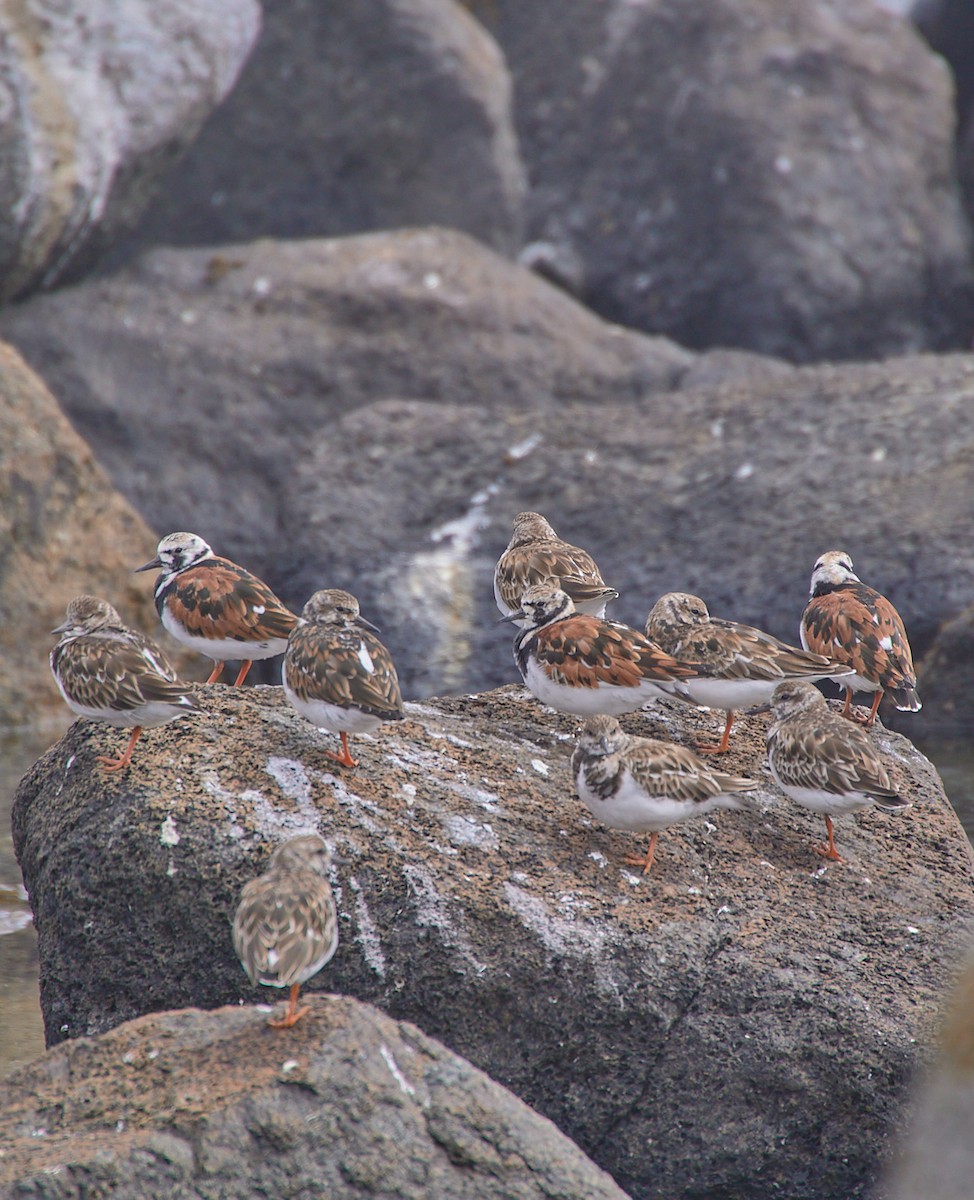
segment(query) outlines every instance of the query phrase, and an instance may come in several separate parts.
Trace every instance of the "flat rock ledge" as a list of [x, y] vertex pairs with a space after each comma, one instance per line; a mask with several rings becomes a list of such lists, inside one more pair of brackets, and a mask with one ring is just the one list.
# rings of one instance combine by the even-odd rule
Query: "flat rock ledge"
[[[620, 862], [638, 839], [599, 827], [576, 798], [567, 769], [576, 721], [541, 708], [521, 687], [407, 705], [407, 719], [373, 737], [353, 738], [359, 768], [337, 769], [321, 751], [335, 742], [295, 715], [277, 688], [198, 687], [202, 713], [143, 735], [132, 768], [119, 779], [99, 774], [93, 756], [122, 744], [123, 733], [80, 721], [26, 775], [15, 801], [14, 838], [38, 929], [43, 1007], [49, 1044], [98, 1033], [146, 1012], [256, 1000], [232, 951], [228, 926], [242, 884], [260, 871], [274, 843], [301, 831], [318, 830], [346, 861], [334, 870], [342, 944], [312, 986], [367, 1000], [444, 1042], [550, 1119], [633, 1196], [763, 1199], [776, 1194], [847, 1200], [868, 1194], [888, 1158], [917, 1066], [925, 1059], [942, 998], [969, 940], [974, 910], [974, 863], [968, 842], [929, 762], [904, 738], [877, 726], [873, 733], [912, 809], [898, 818], [870, 811], [836, 823], [844, 865], [824, 865], [811, 848], [823, 840], [824, 822], [775, 793], [765, 772], [764, 718], [741, 718], [725, 766], [766, 782], [759, 814], [724, 812], [665, 832], [650, 876], [640, 877]], [[719, 716], [665, 701], [622, 720], [628, 729], [685, 742], [714, 738]]]
[[0, 1197], [112, 1196], [117, 1200], [186, 1197], [250, 1200], [253, 1196], [327, 1196], [332, 1200], [372, 1197], [402, 1198], [455, 1197], [461, 1200], [625, 1200], [625, 1194], [549, 1122], [468, 1063], [408, 1023], [393, 1021], [372, 1007], [346, 997], [318, 995], [312, 999], [312, 1011], [293, 1031], [275, 1032], [257, 1007], [183, 1011], [141, 1018], [100, 1037], [66, 1043], [6, 1079], [0, 1126]]

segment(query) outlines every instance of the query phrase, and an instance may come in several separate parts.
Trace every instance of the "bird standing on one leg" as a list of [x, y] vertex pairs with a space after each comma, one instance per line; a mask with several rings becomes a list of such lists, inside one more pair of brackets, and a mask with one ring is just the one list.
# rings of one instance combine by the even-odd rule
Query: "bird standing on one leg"
[[143, 728], [158, 726], [197, 710], [197, 704], [160, 649], [140, 632], [126, 627], [117, 611], [108, 602], [90, 595], [79, 595], [68, 604], [65, 621], [51, 632], [62, 636], [50, 654], [51, 669], [64, 701], [79, 716], [132, 729], [129, 742], [121, 757], [96, 756], [104, 771], [112, 772], [128, 767], [134, 748]]
[[138, 568], [136, 572], [161, 569], [154, 588], [155, 604], [163, 626], [176, 640], [213, 660], [214, 668], [206, 682], [213, 683], [221, 676], [226, 660], [242, 660], [234, 686], [242, 685], [253, 662], [284, 653], [288, 637], [298, 620], [263, 581], [228, 559], [216, 556], [204, 540], [193, 533], [175, 532], [159, 541], [156, 557]]
[[402, 719], [403, 705], [397, 673], [389, 651], [374, 634], [375, 627], [360, 615], [358, 599], [340, 588], [317, 591], [305, 605], [299, 622], [290, 637], [282, 668], [282, 679], [285, 695], [296, 711], [317, 727], [341, 735], [342, 754], [326, 751], [329, 757], [350, 768], [359, 765], [349, 751], [348, 734], [371, 732], [387, 721]]
[[332, 892], [327, 876], [332, 859], [325, 842], [315, 834], [292, 839], [275, 848], [264, 874], [244, 885], [232, 924], [233, 945], [251, 983], [290, 989], [287, 1013], [267, 1023], [275, 1028], [290, 1028], [308, 1012], [310, 1007], [296, 1008], [301, 985], [322, 969], [335, 953], [338, 943], [337, 915]]
[[888, 599], [862, 582], [854, 572], [851, 557], [842, 550], [825, 552], [815, 563], [810, 585], [810, 598], [803, 612], [800, 628], [801, 644], [808, 650], [826, 655], [853, 668], [856, 674], [837, 681], [847, 691], [843, 715], [857, 721], [851, 710], [853, 692], [860, 691], [875, 693], [870, 712], [863, 724], [872, 726], [884, 692], [888, 692], [899, 710], [920, 711], [921, 703], [915, 687], [917, 682], [911, 651], [902, 619]]

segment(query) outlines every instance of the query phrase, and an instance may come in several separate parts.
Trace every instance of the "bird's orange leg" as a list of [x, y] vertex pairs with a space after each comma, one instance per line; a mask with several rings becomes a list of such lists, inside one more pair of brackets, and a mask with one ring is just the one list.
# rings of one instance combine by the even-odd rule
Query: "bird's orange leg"
[[695, 748], [702, 753], [723, 753], [728, 751], [730, 731], [737, 714], [733, 710], [728, 712], [722, 737], [718, 745], [708, 744], [697, 744]]
[[120, 770], [129, 765], [134, 747], [142, 731], [142, 726], [135, 726], [133, 730], [128, 744], [123, 754], [115, 760], [109, 756], [96, 755], [96, 761], [101, 764], [103, 772], [112, 772]]
[[851, 689], [845, 689], [846, 694], [844, 707], [840, 715], [846, 718], [854, 720], [856, 719], [852, 713], [851, 708], [853, 693]]
[[218, 680], [224, 670], [225, 664], [224, 662], [214, 662], [214, 667], [209, 677], [205, 682], [208, 684], [212, 683]]
[[643, 867], [642, 874], [647, 875], [653, 863], [655, 855], [656, 847], [659, 836], [659, 832], [654, 832], [651, 836], [646, 856], [630, 855], [625, 857], [623, 861], [628, 864]]
[[237, 687], [241, 686], [247, 675], [252, 665], [252, 660], [244, 660], [236, 678], [233, 686]]
[[343, 749], [343, 753], [339, 754], [326, 750], [326, 755], [342, 765], [350, 767], [355, 767], [360, 764], [351, 755], [346, 734], [343, 730], [340, 734]]
[[826, 815], [825, 819], [828, 835], [828, 846], [814, 846], [814, 851], [823, 857], [835, 862], [844, 863], [845, 859], [840, 856], [835, 846], [833, 830], [833, 824], [830, 817]]
[[282, 1018], [276, 1019], [272, 1018], [268, 1020], [268, 1025], [274, 1028], [290, 1028], [306, 1014], [310, 1011], [310, 1006], [306, 1005], [297, 1010], [297, 1002], [301, 984], [297, 983], [291, 986], [287, 1012]]
[[869, 716], [863, 723], [865, 728], [870, 728], [874, 723], [878, 708], [884, 694], [884, 690], [878, 690], [875, 694], [872, 704]]

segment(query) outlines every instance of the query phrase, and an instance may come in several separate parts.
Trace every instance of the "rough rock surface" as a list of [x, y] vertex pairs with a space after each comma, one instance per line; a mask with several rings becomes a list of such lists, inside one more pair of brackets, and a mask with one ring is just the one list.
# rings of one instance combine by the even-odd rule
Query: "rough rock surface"
[[85, 443], [72, 428], [44, 384], [11, 347], [0, 342], [0, 660], [0, 724], [26, 726], [65, 709], [46, 663], [53, 641], [49, 631], [63, 620], [67, 600], [81, 592], [93, 592], [109, 599], [128, 621], [152, 633], [159, 626], [150, 596], [131, 574], [154, 539], [144, 522], [113, 487]]
[[318, 996], [308, 1017], [285, 1034], [267, 1028], [266, 1017], [254, 1008], [178, 1012], [142, 1018], [97, 1039], [68, 1043], [4, 1080], [4, 1105], [0, 1120], [0, 1198], [106, 1196], [129, 1200], [191, 1196], [216, 1200], [250, 1200], [255, 1196], [327, 1196], [333, 1200], [452, 1197], [462, 1200], [625, 1200], [624, 1193], [548, 1122], [473, 1067], [416, 1028], [343, 996]]
[[[337, 955], [311, 986], [348, 993], [422, 1026], [550, 1118], [633, 1195], [767, 1197], [779, 1192], [845, 1200], [864, 1195], [888, 1149], [902, 1099], [974, 913], [973, 854], [930, 765], [906, 740], [877, 726], [875, 736], [912, 808], [899, 819], [872, 812], [838, 822], [838, 843], [848, 863], [824, 867], [812, 849], [824, 834], [822, 819], [766, 792], [761, 813], [724, 813], [665, 832], [650, 876], [634, 876], [620, 858], [645, 841], [599, 827], [574, 796], [567, 770], [575, 720], [542, 709], [520, 688], [408, 706], [406, 720], [375, 738], [352, 738], [360, 768], [335, 770], [320, 751], [332, 742], [294, 714], [277, 689], [198, 688], [203, 713], [144, 735], [129, 773], [107, 781], [95, 771], [94, 756], [123, 735], [80, 722], [25, 776], [14, 807], [14, 835], [38, 930], [43, 1005], [49, 1042], [100, 1032], [147, 1010], [224, 1004], [255, 997], [230, 947], [229, 922], [241, 885], [260, 871], [273, 844], [298, 831], [318, 830], [347, 862], [334, 875], [342, 938]], [[629, 729], [690, 741], [715, 733], [719, 717], [666, 702], [623, 720]], [[764, 779], [763, 726], [758, 718], [740, 720], [727, 769]]]
[[195, 145], [174, 171], [136, 236], [141, 243], [200, 244], [243, 241], [262, 236], [305, 237], [437, 223], [463, 230], [511, 255], [522, 245], [526, 181], [513, 130], [509, 74], [495, 42], [454, 0], [358, 0], [354, 3], [323, 4], [318, 0], [279, 0], [266, 6], [262, 37], [231, 98], [209, 121]]
[[455, 233], [415, 231], [289, 244], [263, 242], [219, 251], [157, 251], [116, 277], [32, 300], [0, 315], [0, 327], [44, 374], [119, 486], [160, 532], [189, 526], [262, 575], [295, 607], [319, 586], [350, 586], [393, 649], [410, 696], [493, 686], [507, 679], [507, 661], [492, 657], [491, 571], [518, 509], [540, 508], [565, 538], [590, 549], [622, 596], [612, 612], [638, 625], [659, 594], [673, 588], [701, 593], [716, 613], [747, 620], [793, 641], [815, 557], [835, 544], [848, 549], [865, 579], [894, 599], [919, 653], [974, 594], [974, 555], [969, 536], [974, 425], [965, 418], [974, 400], [974, 357], [906, 357], [879, 364], [792, 368], [778, 361], [726, 350], [693, 357], [671, 343], [605, 324], [544, 282]]
[[82, 271], [138, 219], [158, 179], [191, 142], [207, 116], [230, 89], [259, 31], [260, 10], [255, 0], [128, 0], [86, 0], [82, 7], [43, 0], [3, 6], [0, 27], [0, 300], [21, 295]]
[[555, 28], [549, 5], [535, 0], [469, 0], [469, 5], [502, 46], [515, 81], [515, 121], [532, 184], [528, 207], [532, 261], [547, 261], [600, 313], [630, 326], [668, 335], [689, 346], [737, 345], [799, 361], [877, 357], [923, 349], [967, 346], [974, 317], [969, 233], [954, 170], [952, 88], [946, 66], [904, 21], [870, 0], [844, 0], [843, 4], [715, 0], [702, 7], [677, 0], [562, 0]]

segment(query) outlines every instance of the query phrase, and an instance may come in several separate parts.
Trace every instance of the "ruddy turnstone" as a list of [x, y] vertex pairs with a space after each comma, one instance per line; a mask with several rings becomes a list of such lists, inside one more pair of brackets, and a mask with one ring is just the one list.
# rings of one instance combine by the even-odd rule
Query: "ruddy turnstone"
[[142, 729], [166, 723], [198, 709], [186, 685], [182, 684], [161, 650], [141, 633], [126, 627], [117, 611], [106, 601], [90, 595], [79, 595], [69, 602], [65, 621], [51, 632], [62, 636], [50, 654], [51, 669], [63, 699], [77, 715], [132, 730], [129, 742], [121, 757], [96, 756], [104, 771], [116, 771], [127, 767]]
[[157, 557], [138, 568], [137, 572], [161, 569], [154, 588], [155, 604], [164, 628], [181, 643], [211, 659], [215, 665], [206, 683], [217, 681], [227, 660], [243, 660], [234, 685], [241, 686], [253, 662], [283, 653], [298, 618], [290, 612], [263, 581], [228, 559], [218, 557], [201, 537], [187, 532], [173, 532], [158, 543]]
[[816, 561], [811, 578], [810, 597], [802, 615], [800, 633], [803, 646], [810, 651], [825, 654], [852, 667], [855, 674], [838, 682], [847, 690], [843, 716], [858, 720], [851, 711], [853, 693], [859, 691], [874, 692], [870, 713], [863, 723], [868, 727], [872, 725], [884, 692], [888, 692], [898, 709], [905, 711], [919, 711], [921, 703], [916, 690], [916, 676], [910, 647], [902, 620], [888, 599], [858, 579], [849, 555], [843, 551], [834, 550], [825, 553]]
[[571, 598], [578, 612], [604, 618], [606, 603], [617, 598], [620, 593], [605, 584], [596, 563], [586, 551], [560, 539], [548, 521], [537, 512], [520, 512], [514, 519], [512, 539], [496, 564], [494, 575], [494, 593], [497, 606], [503, 616], [507, 616], [519, 609], [522, 595], [529, 586], [555, 578], [561, 587]]
[[691, 700], [683, 680], [695, 674], [696, 668], [682, 664], [636, 630], [625, 625], [576, 612], [572, 599], [553, 580], [528, 587], [521, 598], [521, 607], [501, 620], [519, 623], [523, 627], [514, 644], [514, 658], [527, 687], [543, 703], [559, 711], [584, 716], [628, 713], [665, 694]]
[[693, 594], [671, 592], [662, 596], [651, 610], [645, 627], [647, 636], [663, 649], [683, 662], [707, 664], [713, 671], [711, 676], [685, 680], [684, 686], [692, 698], [702, 706], [724, 710], [727, 714], [723, 734], [718, 745], [698, 745], [696, 750], [708, 753], [722, 753], [728, 750], [730, 733], [737, 711], [769, 701], [777, 684], [788, 678], [812, 680], [852, 676], [853, 668], [832, 661], [823, 654], [811, 653], [785, 643], [758, 629], [729, 620], [712, 617], [704, 601]]
[[290, 988], [288, 1009], [284, 1016], [267, 1023], [276, 1028], [289, 1028], [308, 1012], [310, 1007], [296, 1008], [301, 985], [322, 969], [335, 953], [338, 943], [337, 917], [332, 891], [327, 878], [331, 858], [325, 842], [316, 835], [295, 837], [275, 848], [264, 874], [244, 885], [232, 925], [233, 946], [253, 986], [259, 983], [279, 988]]
[[758, 783], [718, 771], [700, 759], [689, 748], [655, 739], [629, 736], [612, 716], [595, 716], [583, 724], [570, 762], [578, 794], [591, 813], [611, 828], [652, 834], [645, 856], [627, 856], [625, 862], [642, 867], [645, 875], [653, 864], [659, 832], [668, 826], [717, 809], [750, 807], [753, 802], [739, 798], [739, 794], [757, 790]]
[[305, 605], [298, 625], [291, 633], [282, 669], [284, 694], [296, 710], [318, 728], [341, 734], [342, 754], [325, 751], [332, 759], [351, 768], [358, 765], [349, 752], [348, 734], [370, 732], [386, 721], [402, 719], [403, 709], [398, 676], [389, 651], [370, 631], [376, 627], [360, 616], [358, 600], [345, 590], [329, 589], [315, 592]]
[[771, 699], [773, 722], [767, 734], [768, 759], [772, 775], [783, 792], [801, 805], [824, 816], [828, 835], [828, 845], [815, 848], [816, 852], [831, 860], [842, 862], [834, 843], [832, 817], [852, 812], [872, 804], [883, 811], [895, 812], [910, 806], [892, 786], [887, 772], [868, 734], [830, 710], [823, 695], [810, 683], [796, 680], [779, 683]]

